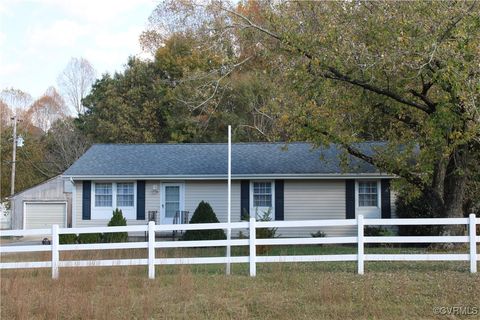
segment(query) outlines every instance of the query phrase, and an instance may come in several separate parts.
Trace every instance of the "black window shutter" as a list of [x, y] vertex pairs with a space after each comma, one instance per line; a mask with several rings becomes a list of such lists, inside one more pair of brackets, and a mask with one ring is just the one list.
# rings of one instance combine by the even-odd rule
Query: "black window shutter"
[[391, 218], [391, 206], [390, 179], [382, 179], [381, 182], [381, 216], [383, 219], [387, 219]]
[[346, 190], [346, 195], [345, 199], [346, 203], [346, 219], [355, 219], [355, 180], [351, 179], [347, 179], [349, 180], [345, 180]]
[[246, 219], [250, 214], [249, 210], [250, 208], [250, 181], [248, 180], [241, 180], [241, 206], [241, 211], [240, 216], [242, 220]]
[[91, 220], [91, 181], [83, 181], [82, 186], [83, 184], [82, 197], [82, 219], [85, 220]]
[[275, 220], [284, 220], [284, 180], [275, 180]]
[[144, 180], [141, 180], [137, 181], [137, 210], [136, 219], [139, 220], [145, 220], [145, 182]]

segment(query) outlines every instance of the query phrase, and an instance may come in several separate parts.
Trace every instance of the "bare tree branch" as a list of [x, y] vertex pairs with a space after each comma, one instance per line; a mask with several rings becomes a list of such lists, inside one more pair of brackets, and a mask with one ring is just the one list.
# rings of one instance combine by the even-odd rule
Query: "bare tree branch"
[[81, 58], [72, 58], [64, 70], [59, 76], [57, 80], [63, 94], [70, 105], [79, 115], [85, 112], [85, 108], [82, 104], [82, 100], [88, 93], [95, 80], [96, 74], [95, 70], [88, 60]]
[[[326, 66], [327, 72], [320, 74], [323, 77], [348, 83], [362, 88], [380, 95], [385, 96], [403, 104], [410, 106], [423, 111], [427, 113], [431, 113], [430, 107], [405, 99], [398, 94], [389, 90], [375, 86], [364, 81], [352, 78], [331, 66]], [[302, 55], [310, 60], [314, 60], [314, 55], [301, 48], [290, 41], [277, 34], [272, 32], [265, 28], [256, 24], [243, 15], [227, 8], [222, 8], [227, 12], [243, 20], [250, 27], [270, 36], [271, 37], [281, 42], [286, 44]]]

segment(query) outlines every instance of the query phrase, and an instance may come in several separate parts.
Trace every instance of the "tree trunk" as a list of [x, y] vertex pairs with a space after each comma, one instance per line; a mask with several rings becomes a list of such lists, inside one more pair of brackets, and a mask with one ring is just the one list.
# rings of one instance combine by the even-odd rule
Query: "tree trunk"
[[[458, 218], [464, 216], [463, 210], [463, 206], [467, 182], [467, 173], [468, 146], [461, 146], [456, 150], [454, 151], [447, 165], [443, 189], [443, 209], [442, 216], [449, 218]], [[465, 235], [465, 226], [461, 225], [450, 225], [444, 227], [441, 234], [444, 235]]]

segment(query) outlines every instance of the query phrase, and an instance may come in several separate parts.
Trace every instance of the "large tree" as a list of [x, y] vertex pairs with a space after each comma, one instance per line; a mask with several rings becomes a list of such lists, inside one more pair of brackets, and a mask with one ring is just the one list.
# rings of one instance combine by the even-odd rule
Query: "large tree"
[[57, 120], [52, 124], [48, 131], [43, 137], [42, 142], [45, 149], [44, 157], [45, 161], [45, 169], [49, 174], [54, 175], [61, 174], [79, 158], [84, 154], [91, 144], [87, 138], [78, 128], [75, 124], [75, 118], [65, 117]]
[[[219, 42], [225, 37], [236, 40], [236, 58], [241, 62], [246, 52], [269, 61], [270, 68], [278, 70], [276, 77], [285, 80], [276, 82], [295, 104], [283, 109], [278, 125], [288, 128], [291, 138], [305, 140], [318, 144], [336, 142], [347, 152], [399, 177], [409, 185], [427, 195], [435, 215], [445, 217], [462, 217], [467, 185], [470, 177], [477, 176], [480, 144], [480, 114], [479, 109], [480, 87], [480, 10], [478, 2], [393, 2], [389, 1], [313, 2], [252, 1], [237, 5], [227, 1], [172, 3], [163, 2], [154, 13], [158, 20], [165, 15], [184, 17], [165, 21], [197, 21], [186, 25], [204, 36], [207, 29], [210, 33], [209, 39]], [[366, 139], [385, 140], [387, 145], [377, 149], [375, 154], [366, 154], [355, 147], [355, 143]], [[461, 232], [453, 228], [447, 228], [445, 233]]]
[[71, 108], [79, 115], [84, 113], [84, 107], [81, 100], [88, 94], [96, 77], [96, 72], [93, 66], [87, 59], [81, 57], [79, 58], [71, 58], [71, 59], [63, 71], [58, 77], [57, 81], [63, 95]]
[[[42, 142], [43, 131], [37, 128], [27, 121], [20, 121], [17, 127], [17, 133], [23, 137], [25, 142], [22, 147], [17, 148], [16, 161], [15, 193], [45, 180], [51, 176], [45, 168], [44, 151], [44, 146]], [[12, 165], [12, 146], [13, 122], [9, 121], [6, 126], [2, 125], [0, 132], [0, 172], [1, 170], [0, 179], [0, 202], [3, 202], [10, 193], [10, 180]]]
[[232, 54], [227, 41], [223, 44], [224, 49], [209, 47], [198, 50], [202, 43], [201, 37], [193, 37], [186, 33], [176, 32], [165, 38], [163, 45], [155, 49], [155, 58], [151, 61], [131, 58], [124, 71], [113, 75], [105, 75], [94, 84], [92, 92], [83, 100], [88, 112], [80, 117], [80, 127], [96, 142], [212, 142], [224, 141], [227, 124], [236, 124], [234, 136], [238, 140], [254, 140], [273, 139], [277, 133], [273, 128], [272, 116], [265, 116], [265, 111], [273, 108], [271, 97], [276, 88], [270, 80], [268, 75], [260, 71], [250, 69], [231, 73], [233, 63], [238, 67], [246, 63], [248, 59], [238, 62], [231, 62], [237, 58]]
[[63, 99], [54, 87], [49, 87], [46, 91], [40, 98], [36, 99], [23, 115], [23, 121], [26, 121], [46, 132], [47, 132], [55, 121], [67, 117], [68, 110]]
[[54, 88], [49, 88], [41, 97], [32, 102], [31, 96], [20, 90], [9, 89], [3, 91], [0, 101], [1, 112], [0, 131], [0, 156], [1, 160], [0, 177], [0, 201], [4, 200], [9, 194], [12, 165], [13, 139], [13, 115], [17, 116], [17, 137], [21, 136], [25, 144], [16, 148], [16, 168], [15, 191], [19, 192], [62, 172], [76, 160], [86, 149], [88, 142], [81, 132], [73, 124], [73, 119], [66, 117], [67, 110], [62, 98]]

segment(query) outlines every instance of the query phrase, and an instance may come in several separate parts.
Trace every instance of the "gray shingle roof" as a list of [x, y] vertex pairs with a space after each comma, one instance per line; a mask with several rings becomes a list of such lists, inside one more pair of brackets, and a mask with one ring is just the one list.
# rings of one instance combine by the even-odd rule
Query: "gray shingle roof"
[[[67, 176], [168, 176], [226, 175], [227, 169], [227, 144], [223, 143], [215, 144], [95, 144], [63, 174]], [[233, 143], [232, 148], [232, 175], [264, 175], [307, 174], [375, 173], [379, 172], [376, 168], [360, 160], [349, 156], [350, 166], [342, 169], [341, 162], [342, 150], [334, 146], [313, 149], [311, 144], [305, 143]], [[372, 153], [375, 146], [381, 146], [381, 143], [363, 143], [356, 146], [368, 153]]]

